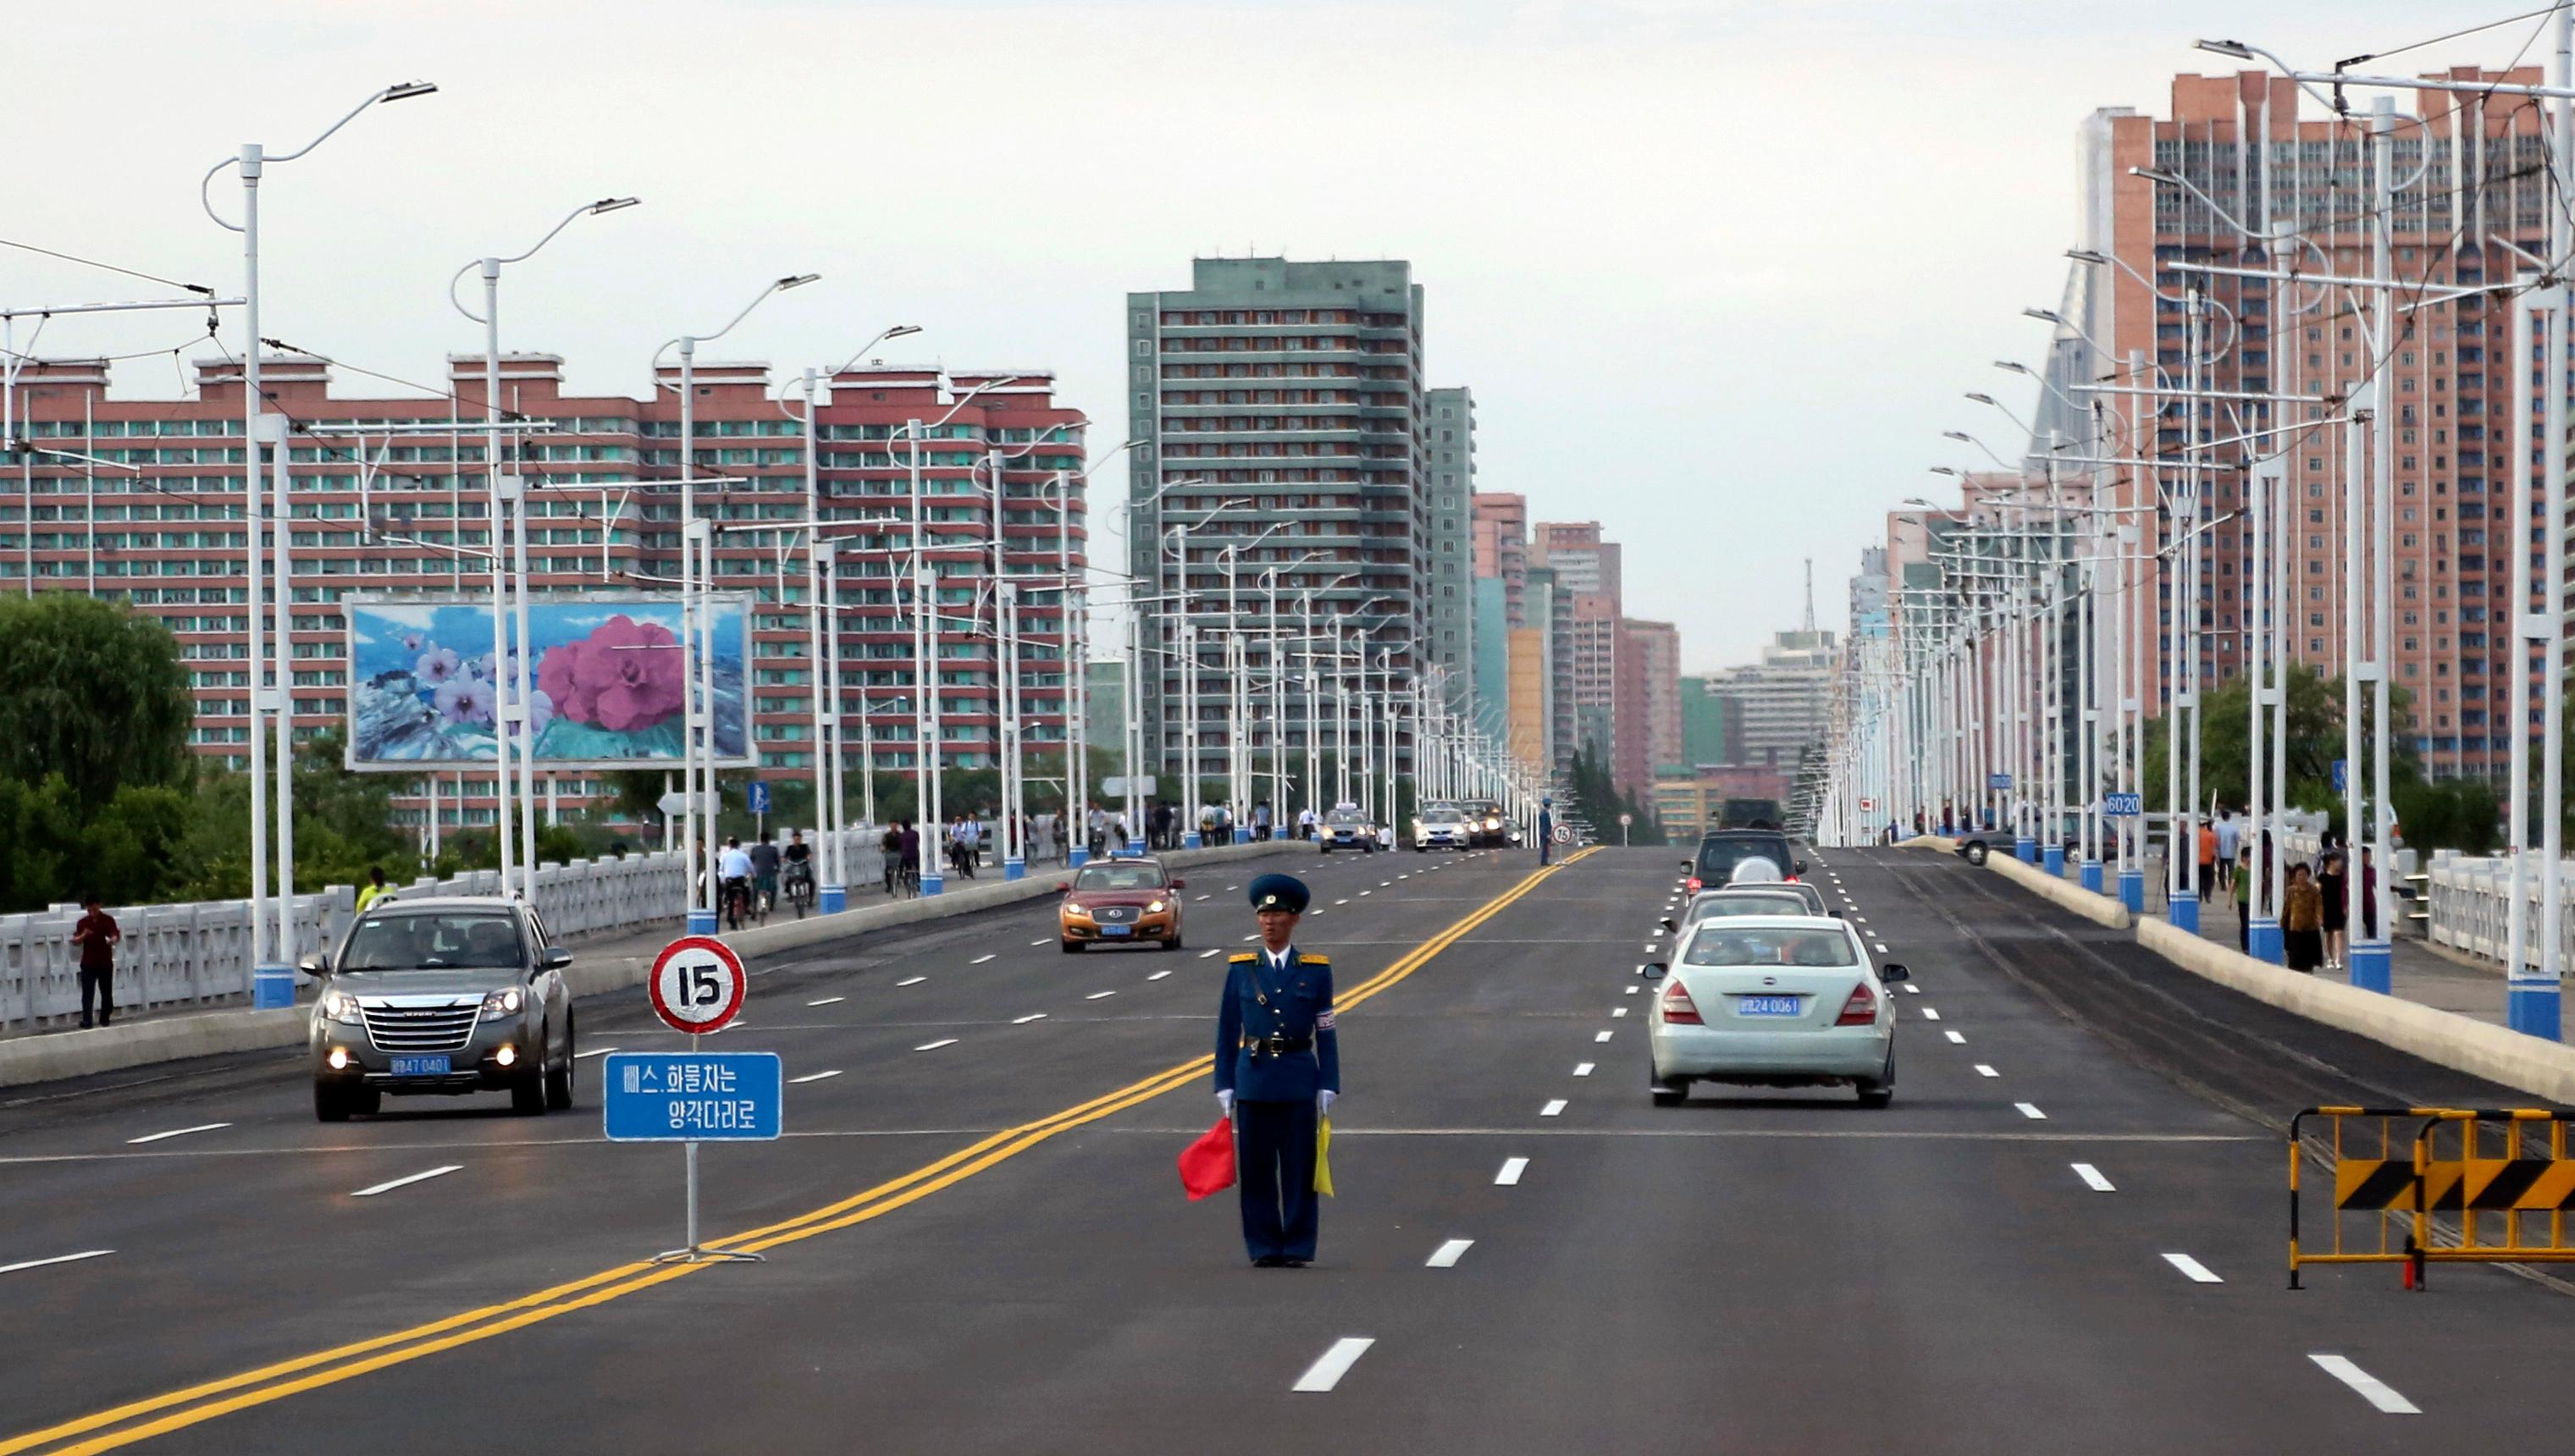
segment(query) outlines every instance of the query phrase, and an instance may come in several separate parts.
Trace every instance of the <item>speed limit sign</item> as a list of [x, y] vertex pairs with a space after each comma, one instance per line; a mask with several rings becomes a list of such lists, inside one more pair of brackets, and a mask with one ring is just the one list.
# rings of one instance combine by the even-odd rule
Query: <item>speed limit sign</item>
[[1571, 843], [1574, 837], [1573, 832], [1569, 826], [1556, 826], [1553, 831], [1554, 840], [1558, 843]]
[[690, 935], [671, 942], [656, 958], [649, 983], [652, 1006], [664, 1022], [676, 1030], [697, 1034], [719, 1031], [739, 1014], [747, 992], [747, 977], [740, 957], [728, 945], [711, 936]]

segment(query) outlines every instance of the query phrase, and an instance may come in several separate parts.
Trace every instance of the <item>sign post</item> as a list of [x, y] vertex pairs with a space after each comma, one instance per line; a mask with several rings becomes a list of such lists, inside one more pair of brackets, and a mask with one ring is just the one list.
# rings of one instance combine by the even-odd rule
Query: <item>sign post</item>
[[747, 786], [747, 805], [755, 815], [755, 835], [765, 828], [765, 816], [772, 808], [771, 787], [767, 780], [754, 779]]
[[653, 1262], [761, 1261], [761, 1254], [703, 1247], [699, 1227], [699, 1143], [704, 1140], [770, 1140], [780, 1137], [783, 1125], [783, 1066], [777, 1054], [765, 1052], [711, 1053], [700, 1050], [700, 1038], [734, 1023], [747, 996], [747, 973], [733, 949], [712, 936], [687, 935], [670, 943], [656, 958], [648, 985], [654, 1011], [669, 1027], [691, 1034], [689, 1051], [669, 1053], [611, 1053], [603, 1069], [603, 1131], [611, 1141], [682, 1141], [686, 1148], [686, 1247], [656, 1255]]
[[1633, 821], [1632, 813], [1622, 811], [1618, 816], [1618, 821], [1622, 831], [1622, 847], [1629, 847], [1629, 835], [1628, 831]]

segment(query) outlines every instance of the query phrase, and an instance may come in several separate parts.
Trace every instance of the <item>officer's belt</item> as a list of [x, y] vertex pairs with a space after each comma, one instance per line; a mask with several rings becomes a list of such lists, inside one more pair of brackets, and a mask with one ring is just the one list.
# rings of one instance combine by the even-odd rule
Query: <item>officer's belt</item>
[[1309, 1036], [1274, 1036], [1245, 1038], [1240, 1045], [1257, 1059], [1268, 1056], [1307, 1051], [1313, 1046], [1313, 1039]]

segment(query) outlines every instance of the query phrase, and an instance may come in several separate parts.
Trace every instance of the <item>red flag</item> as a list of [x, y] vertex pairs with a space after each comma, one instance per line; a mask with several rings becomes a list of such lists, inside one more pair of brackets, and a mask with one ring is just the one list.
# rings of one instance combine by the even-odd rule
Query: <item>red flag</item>
[[1183, 1150], [1178, 1159], [1178, 1166], [1184, 1186], [1193, 1202], [1233, 1186], [1237, 1176], [1235, 1144], [1230, 1119], [1221, 1118], [1211, 1129]]

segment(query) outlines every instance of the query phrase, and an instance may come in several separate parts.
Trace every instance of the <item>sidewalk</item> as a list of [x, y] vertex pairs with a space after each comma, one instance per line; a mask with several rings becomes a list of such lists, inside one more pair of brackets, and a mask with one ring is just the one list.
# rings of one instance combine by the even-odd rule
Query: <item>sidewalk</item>
[[[2392, 992], [2397, 998], [2497, 1025], [2506, 1024], [2505, 978], [2502, 964], [2472, 964], [2455, 960], [2420, 940], [2398, 935], [2392, 942]], [[2202, 905], [2200, 938], [2231, 948], [2238, 948], [2236, 903], [2231, 894], [2222, 892], [2216, 903]], [[2149, 912], [2160, 910], [2159, 895], [2150, 894]]]

